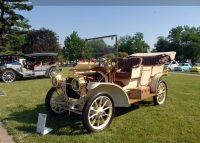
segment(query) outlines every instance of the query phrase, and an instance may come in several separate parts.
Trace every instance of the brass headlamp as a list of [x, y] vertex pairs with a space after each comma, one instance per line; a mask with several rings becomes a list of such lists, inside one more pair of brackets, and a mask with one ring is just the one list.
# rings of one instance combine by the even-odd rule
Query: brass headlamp
[[83, 95], [86, 93], [86, 81], [84, 76], [77, 76], [75, 77], [74, 78], [71, 83], [72, 89], [77, 92], [80, 92], [82, 96]]
[[60, 74], [57, 75], [53, 77], [52, 78], [52, 85], [55, 87], [59, 87], [60, 86], [62, 82], [62, 78]]

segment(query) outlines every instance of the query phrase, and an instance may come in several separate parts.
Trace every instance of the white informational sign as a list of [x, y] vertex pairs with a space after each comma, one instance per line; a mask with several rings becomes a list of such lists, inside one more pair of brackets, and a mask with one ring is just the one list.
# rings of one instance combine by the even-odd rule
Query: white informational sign
[[0, 96], [6, 96], [6, 94], [1, 88], [0, 91]]
[[38, 119], [37, 128], [36, 132], [41, 134], [44, 135], [48, 133], [53, 130], [54, 129], [52, 129], [45, 127], [47, 115], [45, 114], [39, 113]]

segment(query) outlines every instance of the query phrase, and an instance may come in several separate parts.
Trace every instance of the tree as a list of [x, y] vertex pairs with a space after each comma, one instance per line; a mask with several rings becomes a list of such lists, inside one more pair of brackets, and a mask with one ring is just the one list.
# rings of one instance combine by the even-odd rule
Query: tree
[[18, 39], [19, 35], [24, 34], [24, 31], [25, 33], [27, 28], [28, 30], [31, 26], [27, 23], [26, 18], [21, 15], [16, 13], [16, 10], [26, 10], [30, 11], [33, 7], [32, 5], [28, 5], [28, 4], [24, 2], [28, 2], [28, 0], [14, 0], [16, 1], [10, 0], [0, 0], [0, 52], [7, 50], [6, 48], [10, 47], [16, 42], [12, 42], [15, 40], [16, 41]]
[[170, 43], [168, 39], [162, 36], [160, 36], [157, 38], [158, 40], [156, 44], [154, 44], [155, 49], [154, 47], [153, 51], [156, 52], [160, 52], [169, 51], [169, 45]]
[[195, 61], [199, 59], [200, 57], [200, 27], [196, 28], [194, 27], [190, 28], [189, 26], [184, 26], [184, 31], [182, 35], [182, 48], [183, 46], [184, 57], [188, 59], [192, 59], [192, 61]]
[[102, 57], [109, 59], [115, 58], [115, 54], [113, 53], [108, 53], [110, 54], [106, 54]]
[[122, 58], [127, 56], [129, 55], [125, 52], [118, 52], [118, 57], [122, 57]]
[[[85, 56], [86, 54], [86, 59], [89, 60], [92, 58], [93, 58], [93, 53], [94, 49], [90, 46], [87, 45], [86, 48], [86, 52]], [[83, 55], [82, 54], [82, 56], [83, 56]]]
[[82, 39], [78, 36], [77, 32], [73, 31], [73, 33], [69, 36], [66, 37], [64, 42], [63, 53], [64, 58], [70, 61], [73, 61], [84, 57], [82, 57], [83, 47], [83, 43], [84, 43]]
[[123, 37], [120, 37], [119, 42], [119, 52], [126, 52], [128, 55], [133, 54], [133, 53], [135, 49], [135, 47], [133, 37], [129, 36], [131, 35], [127, 35]]
[[142, 33], [138, 32], [133, 36], [127, 35], [123, 37], [120, 37], [119, 42], [119, 51], [121, 52], [125, 52], [129, 55], [135, 53], [141, 52], [143, 53], [148, 51], [150, 47], [149, 46], [143, 39], [144, 37]]
[[182, 43], [182, 37], [183, 31], [184, 29], [180, 26], [179, 26], [175, 28], [172, 28], [169, 32], [168, 38], [170, 42], [169, 50], [177, 51], [176, 52], [176, 58], [180, 60], [180, 59], [184, 58], [183, 48]]
[[27, 53], [40, 52], [60, 52], [60, 46], [58, 42], [58, 35], [54, 32], [48, 29], [43, 28], [39, 30], [32, 30], [27, 33], [26, 40], [26, 44], [25, 44], [23, 49], [23, 53]]
[[136, 52], [139, 53], [139, 52], [144, 53], [148, 52], [148, 51], [150, 48], [148, 44], [143, 40], [144, 38], [143, 33], [138, 32], [134, 35], [136, 36], [133, 36], [133, 38], [135, 42]]
[[179, 26], [175, 28], [172, 28], [169, 32], [169, 34], [167, 38], [162, 37], [158, 37], [158, 40], [156, 44], [154, 45], [155, 49], [152, 50], [154, 51], [159, 51], [157, 52], [168, 51], [176, 51], [176, 60], [188, 59], [192, 59], [192, 61], [198, 60], [200, 57], [200, 27], [194, 28], [196, 27], [190, 27], [186, 25], [187, 26]]

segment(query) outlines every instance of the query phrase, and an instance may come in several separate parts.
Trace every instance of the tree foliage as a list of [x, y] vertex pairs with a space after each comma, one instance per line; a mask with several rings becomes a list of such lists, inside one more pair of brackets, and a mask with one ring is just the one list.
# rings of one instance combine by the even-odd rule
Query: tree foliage
[[155, 49], [153, 50], [157, 51], [158, 48], [159, 50], [160, 51], [164, 51], [162, 52], [167, 51], [169, 50], [169, 48], [168, 50], [169, 46], [170, 43], [168, 39], [162, 36], [160, 36], [157, 38], [157, 42], [158, 43], [154, 44]]
[[127, 56], [129, 55], [125, 52], [118, 52], [118, 57], [122, 57], [122, 58]]
[[196, 27], [183, 26], [184, 27], [179, 26], [175, 28], [173, 28], [171, 29], [167, 38], [161, 37], [159, 37], [157, 43], [153, 46], [156, 48], [152, 50], [155, 51], [159, 52], [166, 51], [176, 51], [176, 58], [177, 60], [186, 59], [192, 59], [192, 61], [195, 61], [199, 59], [200, 57], [200, 27], [194, 28]]
[[28, 5], [28, 0], [0, 0], [0, 51], [3, 52], [11, 50], [16, 50], [18, 49], [13, 49], [14, 46], [22, 46], [20, 45], [16, 45], [16, 43], [23, 43], [24, 41], [24, 35], [31, 26], [28, 24], [28, 20], [23, 16], [19, 14], [16, 13], [17, 10], [25, 10], [30, 11], [33, 7], [32, 5]]
[[123, 37], [120, 37], [119, 42], [119, 51], [121, 52], [125, 52], [129, 55], [135, 53], [141, 52], [143, 53], [148, 51], [150, 47], [149, 46], [143, 39], [144, 39], [144, 37], [142, 33], [138, 32], [133, 36], [127, 35]]
[[32, 30], [27, 33], [26, 40], [27, 41], [25, 45], [24, 44], [23, 53], [43, 52], [60, 52], [60, 46], [58, 42], [58, 35], [54, 32], [48, 29], [43, 28], [39, 30]]
[[[82, 57], [83, 47], [83, 40], [78, 36], [77, 32], [73, 31], [73, 33], [71, 35], [66, 37], [64, 43], [63, 51], [63, 55], [66, 60], [73, 61], [84, 57]], [[89, 50], [88, 52], [90, 52]]]
[[109, 59], [115, 58], [115, 54], [113, 53], [108, 53], [110, 54], [106, 54], [102, 57]]

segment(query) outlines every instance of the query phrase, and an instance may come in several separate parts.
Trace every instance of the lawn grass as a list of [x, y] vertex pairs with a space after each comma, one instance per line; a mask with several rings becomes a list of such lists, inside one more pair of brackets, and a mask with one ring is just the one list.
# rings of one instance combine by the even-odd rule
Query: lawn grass
[[[51, 80], [47, 78], [42, 79], [32, 78], [27, 78], [22, 80], [18, 80], [11, 83], [0, 83], [0, 87], [5, 91], [7, 95], [3, 97], [0, 97], [0, 119], [4, 126], [13, 137], [16, 142], [21, 143], [97, 143], [113, 143], [146, 142], [153, 143], [157, 142], [161, 143], [168, 142], [175, 142], [173, 143], [182, 142], [199, 142], [200, 134], [199, 126], [200, 120], [200, 75], [199, 77], [184, 75], [169, 74], [169, 76], [164, 76], [163, 79], [167, 82], [168, 88], [168, 97], [166, 102], [164, 105], [154, 106], [152, 98], [135, 104], [128, 108], [117, 108], [113, 121], [109, 127], [103, 131], [98, 133], [87, 133], [82, 124], [81, 117], [80, 115], [68, 115], [61, 117], [53, 117], [48, 114], [45, 108], [44, 102], [47, 91], [51, 88]], [[44, 136], [37, 133], [36, 132], [38, 113], [44, 113], [48, 115], [46, 126], [53, 129], [53, 131]], [[65, 67], [62, 74], [64, 75], [69, 74], [68, 69], [70, 69]]]

